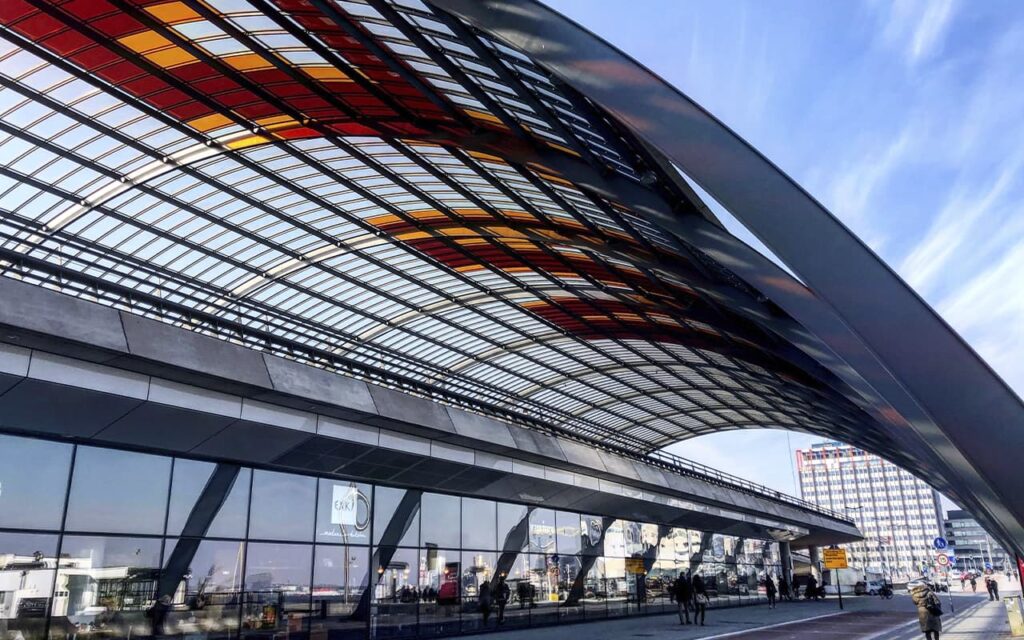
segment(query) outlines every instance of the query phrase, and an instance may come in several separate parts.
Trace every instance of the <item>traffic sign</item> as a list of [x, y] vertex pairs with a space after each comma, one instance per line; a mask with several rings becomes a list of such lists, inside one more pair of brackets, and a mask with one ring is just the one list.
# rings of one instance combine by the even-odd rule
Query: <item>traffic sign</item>
[[942, 537], [936, 537], [933, 542], [934, 548], [937, 550], [943, 550], [947, 548], [948, 544], [947, 540]]
[[824, 564], [826, 569], [843, 569], [848, 568], [848, 564], [846, 551], [842, 549], [824, 549], [823, 554]]
[[945, 566], [949, 565], [950, 561], [949, 557], [945, 554], [941, 553], [937, 555], [937, 561], [940, 566]]

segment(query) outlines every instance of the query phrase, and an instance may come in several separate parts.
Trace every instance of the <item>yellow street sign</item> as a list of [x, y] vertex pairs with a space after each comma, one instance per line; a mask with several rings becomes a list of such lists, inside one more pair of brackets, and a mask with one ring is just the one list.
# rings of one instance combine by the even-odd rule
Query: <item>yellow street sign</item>
[[842, 549], [824, 549], [823, 552], [824, 565], [826, 569], [843, 569], [848, 568], [848, 564], [846, 551]]
[[641, 574], [645, 573], [644, 562], [642, 558], [628, 558], [625, 560], [627, 573], [634, 574]]

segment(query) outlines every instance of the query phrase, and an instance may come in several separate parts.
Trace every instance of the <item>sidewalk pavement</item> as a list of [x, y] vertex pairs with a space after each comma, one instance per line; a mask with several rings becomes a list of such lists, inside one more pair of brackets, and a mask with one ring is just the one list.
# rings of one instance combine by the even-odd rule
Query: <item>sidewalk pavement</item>
[[[479, 640], [561, 640], [578, 636], [587, 640], [618, 640], [637, 638], [655, 638], [676, 640], [770, 638], [796, 638], [819, 637], [880, 640], [907, 640], [922, 637], [916, 626], [916, 609], [908, 596], [898, 595], [890, 601], [868, 596], [844, 597], [844, 611], [840, 611], [834, 595], [824, 602], [783, 602], [775, 609], [760, 605], [708, 611], [707, 626], [680, 625], [675, 614], [614, 619], [605, 621], [503, 631], [467, 636]], [[1001, 603], [991, 603], [982, 595], [953, 593], [955, 612], [944, 618], [944, 623], [955, 633], [969, 634], [960, 636], [943, 634], [943, 640], [995, 640], [1003, 630], [1008, 629]], [[943, 606], [948, 610], [948, 599], [943, 593]], [[769, 635], [766, 627], [773, 627]]]

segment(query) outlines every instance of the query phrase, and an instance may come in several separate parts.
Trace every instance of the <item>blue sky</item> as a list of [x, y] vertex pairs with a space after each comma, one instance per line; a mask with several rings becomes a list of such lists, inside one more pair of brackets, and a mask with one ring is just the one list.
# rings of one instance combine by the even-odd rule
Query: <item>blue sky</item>
[[[1024, 390], [1024, 3], [956, 0], [849, 0], [844, 2], [705, 0], [546, 0], [551, 5], [633, 56], [708, 109], [804, 186], [878, 253], [962, 335], [1020, 395]], [[772, 430], [713, 435], [675, 446], [674, 452], [794, 493], [789, 446], [804, 446], [816, 439]]]

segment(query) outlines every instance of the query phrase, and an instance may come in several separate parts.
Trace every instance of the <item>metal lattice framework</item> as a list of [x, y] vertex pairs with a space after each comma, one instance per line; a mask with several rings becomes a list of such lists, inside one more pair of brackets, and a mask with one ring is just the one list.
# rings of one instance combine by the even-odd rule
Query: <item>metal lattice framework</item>
[[661, 177], [641, 148], [584, 98], [554, 80], [522, 54], [419, 2], [304, 0], [6, 0], [0, 7], [0, 264], [3, 273], [240, 343], [542, 428], [645, 454], [683, 438], [744, 426], [773, 426], [823, 433], [858, 433], [870, 419], [844, 396], [838, 383], [776, 336], [719, 302], [714, 291], [755, 300], [759, 294], [713, 260], [666, 232], [634, 205], [575, 182], [563, 168], [576, 167], [662, 203], [682, 217], [701, 216], [698, 202]]

